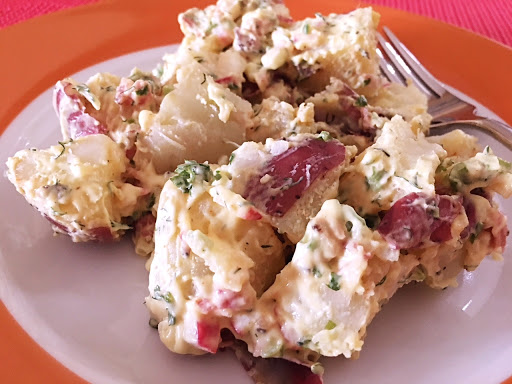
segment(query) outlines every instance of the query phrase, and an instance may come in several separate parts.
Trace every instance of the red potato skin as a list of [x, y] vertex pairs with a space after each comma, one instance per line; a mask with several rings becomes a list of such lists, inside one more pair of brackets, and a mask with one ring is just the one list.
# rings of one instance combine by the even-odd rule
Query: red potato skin
[[[88, 237], [88, 241], [105, 242], [113, 241], [114, 237], [110, 227], [97, 227], [91, 229], [83, 230], [86, 232]], [[63, 224], [58, 222], [47, 215], [43, 213], [43, 215], [52, 225], [55, 228], [60, 232], [70, 235], [71, 231]]]
[[448, 241], [452, 238], [451, 231], [451, 227], [456, 216], [463, 212], [464, 208], [459, 197], [455, 196], [442, 195], [428, 196], [422, 193], [412, 193], [396, 201], [392, 208], [385, 213], [379, 225], [378, 230], [381, 235], [398, 249], [403, 249], [414, 248], [420, 246], [427, 240], [440, 243]]
[[208, 352], [212, 353], [216, 353], [218, 349], [219, 345], [221, 341], [220, 330], [218, 324], [210, 323], [205, 320], [202, 320], [197, 322], [198, 347]]
[[[256, 208], [272, 216], [283, 217], [291, 208], [307, 191], [314, 181], [345, 161], [345, 147], [337, 141], [324, 141], [320, 139], [310, 139], [301, 146], [291, 148], [281, 154], [274, 157], [257, 176], [250, 179], [244, 192], [243, 197], [254, 204]], [[259, 180], [266, 175], [270, 175], [270, 181], [264, 184]]]
[[65, 81], [59, 81], [55, 86], [54, 90], [53, 101], [55, 110], [59, 119], [64, 112], [61, 109], [61, 104], [65, 98], [70, 99], [70, 103], [74, 105], [75, 109], [74, 111], [64, 116], [68, 123], [69, 129], [68, 133], [71, 139], [76, 139], [76, 138], [93, 134], [107, 134], [107, 128], [89, 114], [85, 112], [86, 108], [85, 104], [80, 95], [73, 87], [72, 83]]

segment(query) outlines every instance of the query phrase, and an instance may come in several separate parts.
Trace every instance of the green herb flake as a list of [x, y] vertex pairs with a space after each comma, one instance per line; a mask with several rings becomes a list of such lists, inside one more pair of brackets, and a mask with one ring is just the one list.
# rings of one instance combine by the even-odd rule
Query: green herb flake
[[66, 148], [65, 145], [70, 143], [73, 142], [73, 139], [71, 139], [67, 142], [64, 142], [58, 141], [58, 144], [62, 146], [62, 150], [61, 151], [54, 159], [58, 159], [60, 157], [64, 154]]
[[218, 25], [219, 24], [213, 23], [210, 21], [210, 23], [208, 27], [205, 32], [207, 35], [211, 33]]
[[142, 96], [147, 95], [149, 91], [149, 87], [147, 84], [144, 88], [140, 89], [135, 92], [137, 94], [135, 95]]
[[168, 303], [174, 303], [175, 300], [174, 299], [173, 295], [169, 292], [166, 293], [166, 294], [161, 297]]
[[345, 224], [346, 228], [348, 232], [352, 232], [351, 231], [353, 227], [353, 223], [351, 221], [347, 221]]
[[370, 177], [366, 177], [365, 180], [366, 185], [368, 190], [373, 190], [375, 191], [380, 189], [381, 185], [381, 181], [383, 177], [387, 174], [386, 170], [382, 170], [378, 171], [377, 172], [375, 168], [373, 168], [372, 174]]
[[512, 164], [509, 162], [500, 158], [498, 158], [499, 163], [501, 168], [508, 172], [509, 171], [512, 169]]
[[171, 177], [171, 180], [177, 188], [178, 188], [184, 193], [189, 193], [192, 188], [194, 183], [202, 181], [208, 182], [212, 180], [213, 176], [212, 172], [209, 165], [186, 160], [185, 163], [178, 166], [175, 171], [175, 175]]
[[111, 222], [111, 228], [115, 231], [124, 230], [128, 230], [132, 228], [128, 225], [116, 221], [112, 221], [111, 219], [110, 224]]
[[176, 318], [169, 310], [168, 313], [168, 325], [170, 325], [171, 326], [176, 324]]
[[475, 240], [476, 240], [483, 229], [483, 223], [481, 222], [477, 222], [475, 226], [474, 232], [470, 235], [470, 242], [473, 244]]
[[93, 107], [97, 110], [99, 110], [101, 106], [100, 100], [92, 93], [89, 87], [85, 84], [78, 84], [72, 88], [74, 89], [88, 101], [90, 102]]
[[327, 142], [333, 139], [329, 132], [326, 131], [322, 131], [319, 135], [319, 139], [324, 140], [322, 141]]
[[235, 158], [235, 154], [233, 153], [232, 153], [229, 158], [228, 163], [228, 164], [232, 164], [232, 163]]
[[330, 281], [327, 285], [329, 288], [335, 291], [339, 291], [340, 290], [340, 286], [339, 282], [340, 276], [335, 273], [336, 272], [331, 272], [330, 277]]
[[307, 248], [312, 251], [313, 251], [318, 248], [319, 244], [317, 240], [311, 240], [309, 243]]
[[312, 275], [313, 273], [314, 277], [319, 278], [323, 275], [322, 274], [316, 266], [312, 268]]
[[229, 89], [233, 91], [239, 90], [240, 88], [237, 84], [233, 83], [229, 83], [228, 86]]
[[303, 25], [303, 29], [302, 30], [304, 34], [309, 34], [310, 32], [310, 25], [307, 23]]
[[368, 86], [371, 82], [371, 78], [368, 78], [364, 80], [363, 85], [364, 86]]
[[311, 339], [303, 338], [304, 339], [300, 339], [297, 343], [298, 346], [302, 347], [311, 342]]
[[364, 107], [368, 105], [367, 99], [366, 99], [364, 95], [360, 95], [355, 101], [355, 105], [359, 107]]
[[338, 325], [335, 323], [331, 320], [329, 320], [326, 325], [325, 328], [327, 330], [331, 330], [333, 329]]
[[470, 184], [472, 180], [471, 179], [469, 171], [467, 167], [464, 163], [457, 163], [452, 169], [450, 173], [450, 178], [456, 181], [458, 180], [465, 184]]

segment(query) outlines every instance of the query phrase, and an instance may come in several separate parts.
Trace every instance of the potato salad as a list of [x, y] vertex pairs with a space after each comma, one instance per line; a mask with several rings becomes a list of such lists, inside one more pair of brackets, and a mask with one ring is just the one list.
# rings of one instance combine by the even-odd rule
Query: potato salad
[[[61, 137], [48, 149], [25, 148], [7, 160], [9, 181], [48, 220], [54, 231], [69, 236], [72, 241], [115, 241], [130, 235], [137, 253], [147, 258], [149, 322], [167, 348], [176, 353], [197, 355], [232, 349], [255, 383], [318, 383], [322, 383], [322, 356], [357, 358], [363, 346], [370, 322], [399, 288], [414, 281], [438, 289], [456, 285], [459, 272], [474, 270], [487, 255], [500, 260], [508, 235], [507, 220], [494, 200], [495, 193], [507, 198], [512, 194], [512, 164], [478, 143], [476, 138], [457, 129], [440, 136], [430, 135], [426, 97], [414, 86], [391, 83], [379, 72], [376, 31], [380, 16], [370, 8], [359, 8], [347, 14], [315, 14], [303, 20], [294, 20], [281, 0], [220, 0], [204, 9], [191, 9], [178, 16], [184, 38], [175, 52], [167, 54], [151, 72], [135, 68], [125, 77], [102, 72], [85, 81], [66, 78], [54, 85], [53, 103], [61, 128]], [[293, 362], [279, 378], [268, 367], [269, 359]]]

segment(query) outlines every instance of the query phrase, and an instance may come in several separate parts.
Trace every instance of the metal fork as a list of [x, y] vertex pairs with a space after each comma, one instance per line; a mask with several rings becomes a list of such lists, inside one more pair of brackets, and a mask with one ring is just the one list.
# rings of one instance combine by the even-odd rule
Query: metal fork
[[380, 67], [382, 72], [390, 81], [405, 84], [409, 78], [428, 98], [428, 111], [433, 117], [431, 128], [454, 126], [463, 124], [475, 127], [490, 134], [512, 150], [512, 128], [505, 123], [480, 115], [475, 106], [461, 99], [448, 90], [445, 84], [436, 79], [419, 61], [409, 50], [388, 28], [383, 28], [387, 40], [380, 33], [377, 36], [381, 49], [377, 48], [377, 53], [380, 58]]

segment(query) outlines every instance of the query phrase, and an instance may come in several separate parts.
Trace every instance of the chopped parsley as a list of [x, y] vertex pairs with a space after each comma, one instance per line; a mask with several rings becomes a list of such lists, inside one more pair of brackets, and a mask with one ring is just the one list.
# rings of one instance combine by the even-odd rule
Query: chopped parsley
[[345, 224], [346, 228], [348, 232], [352, 232], [351, 231], [353, 227], [353, 223], [351, 221], [347, 221]]
[[326, 325], [325, 328], [327, 330], [331, 330], [333, 329], [338, 325], [335, 323], [331, 320], [329, 320]]
[[332, 140], [332, 137], [329, 132], [325, 131], [322, 131], [319, 135], [319, 139], [323, 140], [325, 142]]
[[365, 182], [368, 190], [376, 190], [380, 189], [381, 185], [381, 181], [386, 174], [387, 174], [386, 170], [382, 170], [378, 171], [374, 168], [373, 168], [371, 177], [365, 177]]
[[210, 33], [219, 25], [215, 23], [212, 23], [210, 20], [210, 23], [208, 27], [205, 31], [205, 34], [209, 34]]
[[498, 158], [499, 163], [501, 167], [502, 168], [506, 171], [510, 171], [512, 169], [512, 165], [511, 163], [500, 158]]
[[367, 99], [366, 99], [364, 95], [360, 95], [355, 101], [355, 105], [359, 107], [364, 107], [368, 105]]
[[309, 34], [310, 32], [310, 25], [307, 23], [303, 25], [303, 30], [302, 30], [304, 34]]
[[235, 158], [235, 154], [233, 153], [232, 152], [229, 158], [228, 163], [228, 164], [232, 164], [232, 163]]
[[153, 299], [158, 300], [164, 301], [170, 304], [175, 302], [173, 295], [169, 292], [163, 293], [162, 292], [159, 285], [156, 285], [154, 289], [154, 293], [152, 297]]
[[73, 142], [73, 139], [71, 139], [67, 142], [64, 142], [58, 141], [58, 144], [62, 146], [62, 149], [60, 153], [53, 159], [57, 159], [63, 155], [65, 151], [65, 145], [70, 143]]
[[386, 282], [387, 275], [385, 275], [376, 285], [376, 286], [380, 286], [380, 285], [384, 284], [385, 280]]
[[168, 325], [175, 325], [176, 323], [176, 318], [168, 309]]
[[481, 222], [477, 222], [475, 226], [474, 232], [470, 235], [470, 241], [472, 244], [476, 240], [483, 229], [483, 223]]
[[335, 273], [336, 272], [331, 272], [329, 285], [328, 283], [327, 286], [331, 289], [335, 291], [339, 291], [340, 290], [340, 286], [339, 281], [340, 276]]
[[149, 87], [147, 84], [144, 88], [140, 89], [135, 92], [137, 94], [135, 95], [142, 96], [147, 95], [149, 91]]
[[200, 181], [204, 181], [208, 182], [212, 180], [213, 174], [209, 165], [187, 160], [185, 163], [178, 166], [175, 171], [175, 175], [171, 177], [171, 180], [177, 188], [178, 188], [184, 193], [189, 193], [192, 188], [194, 183]]
[[297, 343], [297, 345], [301, 347], [311, 342], [311, 339], [303, 338], [304, 339], [300, 339]]
[[73, 89], [74, 89], [88, 101], [90, 102], [93, 107], [97, 110], [99, 110], [101, 105], [100, 101], [91, 91], [89, 87], [85, 84], [78, 84], [73, 87]]

